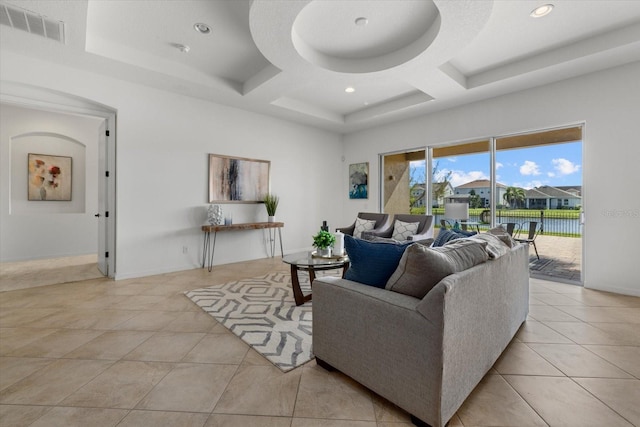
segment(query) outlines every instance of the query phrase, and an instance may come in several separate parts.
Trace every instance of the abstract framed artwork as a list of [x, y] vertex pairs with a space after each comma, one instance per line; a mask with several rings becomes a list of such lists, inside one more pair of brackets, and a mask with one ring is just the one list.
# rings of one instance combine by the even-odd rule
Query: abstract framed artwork
[[363, 163], [349, 164], [349, 199], [368, 199], [368, 181], [369, 165], [367, 161]]
[[270, 185], [269, 181], [270, 175], [270, 161], [209, 154], [209, 203], [257, 203], [262, 202], [264, 195], [269, 192]]
[[48, 155], [28, 153], [28, 201], [71, 201], [72, 191], [72, 158], [65, 156]]

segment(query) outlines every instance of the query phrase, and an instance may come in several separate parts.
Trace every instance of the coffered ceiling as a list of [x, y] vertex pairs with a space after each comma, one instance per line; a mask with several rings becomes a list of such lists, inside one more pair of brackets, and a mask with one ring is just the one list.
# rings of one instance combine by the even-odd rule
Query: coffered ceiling
[[[2, 0], [3, 9], [0, 44], [1, 48], [134, 82], [344, 133], [504, 94], [627, 63], [640, 60], [640, 0], [369, 0]], [[16, 28], [16, 8], [64, 23], [63, 43]], [[530, 17], [532, 10], [548, 1], [555, 6], [549, 15], [539, 18]], [[208, 35], [197, 32], [193, 26], [202, 22], [210, 28]]]

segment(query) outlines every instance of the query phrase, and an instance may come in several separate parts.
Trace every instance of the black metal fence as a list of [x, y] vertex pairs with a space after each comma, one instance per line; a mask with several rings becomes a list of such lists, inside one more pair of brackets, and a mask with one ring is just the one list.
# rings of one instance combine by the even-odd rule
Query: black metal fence
[[[571, 237], [581, 237], [582, 233], [582, 225], [580, 219], [580, 211], [574, 210], [528, 210], [524, 209], [514, 210], [508, 210], [502, 209], [496, 211], [496, 224], [516, 223], [516, 230], [528, 228], [527, 223], [534, 220], [540, 224], [540, 234]], [[467, 227], [473, 229], [479, 228], [482, 232], [490, 228], [490, 221], [491, 215], [489, 210], [483, 209], [470, 209], [468, 221], [474, 225]], [[444, 208], [434, 208], [433, 211], [435, 227], [441, 227], [443, 220], [448, 228], [454, 225], [450, 220], [444, 220]]]

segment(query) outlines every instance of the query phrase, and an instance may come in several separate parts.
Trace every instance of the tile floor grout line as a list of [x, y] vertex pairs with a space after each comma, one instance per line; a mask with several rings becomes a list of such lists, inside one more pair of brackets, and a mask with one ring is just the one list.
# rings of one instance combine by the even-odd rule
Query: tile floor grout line
[[[530, 403], [509, 381], [501, 374], [497, 374], [500, 375], [503, 381], [514, 391], [531, 410], [548, 426], [546, 427], [550, 427], [551, 425]], [[558, 377], [554, 377], [552, 378], [556, 378]]]
[[[632, 379], [638, 379], [637, 377], [629, 372], [625, 369], [619, 366], [613, 362], [594, 352], [590, 349], [586, 347], [582, 346], [585, 350], [589, 352], [595, 356], [610, 364], [624, 372], [632, 377]], [[598, 345], [596, 344], [585, 344], [588, 345]], [[600, 377], [590, 377], [593, 378], [602, 378]], [[623, 379], [621, 378], [611, 378], [614, 379]], [[587, 377], [582, 377], [585, 378], [589, 378]]]
[[[574, 384], [575, 384], [586, 392], [595, 399], [601, 403], [619, 416], [626, 421], [632, 426], [634, 426], [633, 421], [629, 420], [623, 415], [619, 413], [619, 412], [586, 388], [581, 383], [577, 382], [575, 378], [583, 378], [587, 379], [592, 378], [599, 379], [602, 377], [570, 377]], [[626, 380], [619, 378], [603, 378], [605, 379]]]

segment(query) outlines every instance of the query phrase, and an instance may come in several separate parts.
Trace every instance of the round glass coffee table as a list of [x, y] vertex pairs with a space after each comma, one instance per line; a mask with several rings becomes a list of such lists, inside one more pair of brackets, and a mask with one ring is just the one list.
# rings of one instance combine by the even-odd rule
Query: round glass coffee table
[[343, 277], [349, 266], [349, 260], [347, 256], [337, 257], [323, 257], [314, 255], [313, 252], [303, 252], [283, 256], [283, 262], [291, 265], [291, 275], [292, 285], [296, 307], [312, 299], [312, 294], [303, 295], [298, 276], [298, 271], [308, 271], [311, 284], [315, 278], [315, 271], [319, 271], [337, 269], [343, 268]]

